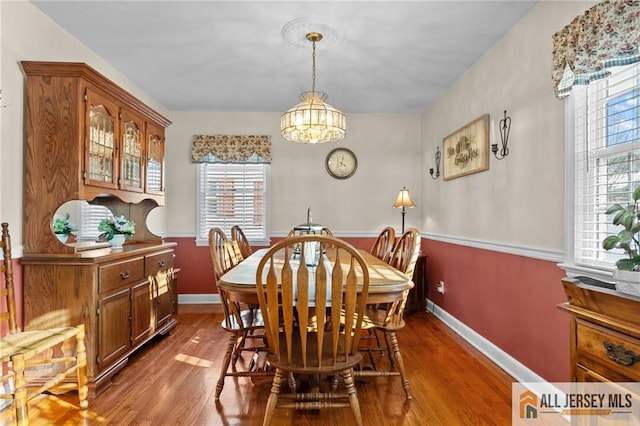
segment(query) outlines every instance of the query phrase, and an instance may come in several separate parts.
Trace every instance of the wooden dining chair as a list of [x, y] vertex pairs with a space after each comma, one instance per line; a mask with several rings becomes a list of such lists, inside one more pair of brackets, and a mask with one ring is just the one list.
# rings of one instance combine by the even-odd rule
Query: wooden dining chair
[[419, 231], [415, 228], [408, 228], [395, 244], [388, 262], [389, 264], [412, 279], [421, 246], [421, 239]]
[[[408, 377], [405, 370], [396, 334], [397, 330], [402, 329], [405, 325], [404, 312], [410, 289], [400, 293], [395, 301], [382, 304], [370, 303], [367, 308], [364, 328], [374, 333], [375, 341], [381, 342], [376, 333], [381, 332], [384, 337], [384, 345], [379, 344], [374, 348], [365, 346], [361, 348], [370, 354], [373, 370], [367, 370], [361, 369], [356, 372], [356, 376], [400, 376], [407, 399], [411, 399]], [[388, 262], [392, 266], [405, 274], [411, 280], [420, 251], [421, 239], [419, 231], [414, 228], [408, 228], [395, 244]], [[375, 361], [375, 358], [371, 355], [374, 351], [387, 353], [389, 359], [390, 369], [385, 371], [380, 368]]]
[[231, 229], [231, 235], [233, 248], [236, 253], [241, 259], [245, 259], [252, 254], [253, 251], [248, 239], [242, 229], [239, 225], [234, 225]]
[[[222, 289], [217, 288], [223, 310], [224, 318], [221, 324], [222, 329], [230, 333], [222, 364], [218, 381], [216, 385], [215, 400], [219, 400], [226, 377], [246, 377], [266, 374], [257, 370], [257, 355], [260, 351], [267, 350], [264, 341], [264, 326], [260, 309], [256, 306], [247, 305], [242, 303]], [[214, 227], [209, 232], [209, 246], [216, 280], [219, 280], [222, 275], [237, 265], [238, 259], [234, 254], [234, 250], [222, 228]], [[251, 351], [254, 355], [247, 368], [239, 370], [235, 367], [243, 351]], [[246, 341], [250, 339], [257, 344], [247, 346]]]
[[331, 230], [327, 227], [323, 227], [320, 234], [332, 237], [334, 236]]
[[[3, 260], [0, 264], [0, 273], [4, 280], [4, 287], [0, 289], [0, 324], [6, 324], [7, 334], [0, 339], [0, 361], [7, 369], [3, 369], [0, 390], [0, 399], [11, 399], [14, 407], [16, 425], [28, 425], [28, 402], [39, 395], [49, 391], [61, 392], [73, 389], [77, 390], [80, 408], [84, 409], [88, 408], [87, 392], [85, 332], [84, 323], [77, 326], [24, 331], [19, 330], [16, 320], [16, 307], [11, 252], [11, 242], [7, 223], [2, 223], [2, 237], [0, 243], [0, 250], [3, 254]], [[46, 376], [40, 375], [32, 380], [25, 377], [25, 373], [34, 369], [46, 372]], [[76, 347], [72, 355], [63, 354], [63, 348], [68, 353], [73, 340]], [[76, 382], [62, 382], [73, 374], [76, 376]]]
[[[395, 229], [392, 227], [385, 227], [379, 234], [370, 250], [370, 253], [386, 263], [389, 261], [395, 241]], [[377, 348], [381, 347], [379, 336], [375, 331], [374, 327], [367, 328], [363, 334], [362, 339], [375, 339]]]
[[[304, 235], [313, 234], [313, 233], [303, 229], [291, 229], [288, 234], [287, 238]], [[333, 237], [333, 233], [330, 229], [326, 227], [322, 227], [317, 235], [322, 235], [326, 236]]]
[[[369, 285], [369, 272], [362, 255], [352, 246], [343, 240], [319, 235], [305, 235], [285, 239], [274, 245], [262, 258], [256, 271], [256, 286], [260, 307], [264, 316], [265, 328], [269, 346], [268, 361], [276, 370], [262, 425], [269, 425], [276, 408], [318, 409], [337, 407], [351, 407], [357, 425], [362, 425], [362, 417], [353, 378], [353, 368], [363, 359], [357, 350]], [[289, 393], [282, 393], [282, 385], [290, 373], [312, 377], [338, 375], [343, 378], [346, 390], [342, 393], [335, 392], [333, 386], [328, 392], [318, 386], [307, 393], [299, 392], [294, 381], [289, 380]], [[335, 255], [333, 265], [323, 253], [316, 266], [307, 266], [307, 259], [314, 256], [308, 249], [315, 244], [319, 244], [318, 254], [330, 249]], [[294, 245], [301, 247], [301, 254], [294, 254]]]
[[224, 231], [220, 227], [215, 227], [210, 229], [208, 237], [209, 237], [209, 249], [213, 264], [214, 273], [217, 280], [226, 272], [236, 265], [238, 263], [238, 259], [232, 246]]
[[370, 251], [370, 253], [385, 262], [388, 262], [392, 252], [393, 246], [395, 242], [395, 232], [394, 228], [390, 227], [385, 227], [380, 233], [376, 239]]

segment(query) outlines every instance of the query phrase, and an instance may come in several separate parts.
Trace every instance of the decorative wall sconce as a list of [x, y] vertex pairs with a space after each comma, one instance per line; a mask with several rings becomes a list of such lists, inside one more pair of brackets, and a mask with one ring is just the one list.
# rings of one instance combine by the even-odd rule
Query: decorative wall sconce
[[509, 155], [508, 145], [508, 141], [511, 124], [511, 117], [507, 117], [507, 112], [505, 109], [504, 114], [504, 118], [500, 120], [499, 125], [499, 129], [501, 141], [502, 148], [498, 151], [498, 144], [492, 144], [492, 152], [496, 158], [496, 159], [500, 160]]
[[432, 178], [433, 179], [437, 179], [440, 175], [440, 166], [441, 154], [439, 148], [438, 146], [435, 155], [436, 170], [435, 171], [435, 178], [434, 175], [434, 169], [432, 168], [429, 169], [429, 172]]

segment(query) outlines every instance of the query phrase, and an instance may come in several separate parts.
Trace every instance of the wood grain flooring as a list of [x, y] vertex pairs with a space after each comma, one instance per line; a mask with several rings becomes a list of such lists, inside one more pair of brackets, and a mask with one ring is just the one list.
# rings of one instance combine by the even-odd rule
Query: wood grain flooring
[[[158, 339], [133, 356], [124, 370], [114, 377], [113, 385], [91, 402], [87, 411], [79, 410], [75, 393], [59, 396], [45, 395], [29, 404], [29, 418], [33, 425], [260, 425], [270, 389], [269, 382], [254, 385], [249, 378], [227, 378], [220, 402], [214, 400], [215, 387], [228, 336], [219, 326], [222, 316], [218, 307], [211, 305], [181, 305], [176, 329], [172, 334]], [[357, 381], [357, 389], [365, 425], [373, 426], [396, 425], [440, 425], [444, 426], [469, 425], [511, 425], [511, 377], [492, 363], [431, 314], [422, 312], [407, 317], [407, 326], [397, 333], [414, 399], [407, 401], [398, 377], [380, 377]], [[350, 425], [354, 422], [350, 409], [323, 410], [318, 413], [278, 409], [272, 424], [287, 426], [320, 425]], [[11, 425], [10, 410], [6, 409], [0, 413], [0, 422]]]

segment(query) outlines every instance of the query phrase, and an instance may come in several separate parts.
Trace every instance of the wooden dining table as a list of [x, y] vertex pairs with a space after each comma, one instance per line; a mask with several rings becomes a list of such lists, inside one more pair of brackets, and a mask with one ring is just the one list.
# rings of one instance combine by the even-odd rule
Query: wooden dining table
[[[413, 283], [411, 278], [364, 250], [358, 249], [367, 264], [370, 279], [367, 303], [389, 303], [402, 298], [404, 291], [413, 288]], [[256, 274], [259, 262], [269, 249], [267, 248], [257, 250], [237, 265], [220, 277], [216, 285], [225, 291], [230, 300], [251, 305], [258, 305], [256, 289]], [[335, 250], [328, 248], [326, 255], [332, 264], [335, 254]]]
[[[400, 300], [404, 297], [404, 293], [414, 286], [412, 279], [390, 265], [362, 249], [358, 249], [359, 253], [363, 256], [369, 272], [369, 287], [367, 299], [368, 304], [389, 303]], [[221, 276], [217, 283], [218, 287], [224, 291], [227, 298], [231, 301], [255, 306], [259, 305], [256, 289], [256, 275], [259, 263], [269, 249], [265, 248], [257, 250], [230, 270]], [[262, 378], [252, 375], [251, 379], [254, 384], [259, 384], [271, 381], [270, 377], [273, 373], [267, 371], [266, 366], [256, 362], [254, 371], [263, 372], [266, 377]], [[325, 254], [332, 266], [335, 258], [335, 249], [327, 248]], [[319, 380], [316, 376], [310, 379], [310, 388], [314, 391], [318, 390]], [[284, 263], [284, 258], [276, 261], [276, 268]]]

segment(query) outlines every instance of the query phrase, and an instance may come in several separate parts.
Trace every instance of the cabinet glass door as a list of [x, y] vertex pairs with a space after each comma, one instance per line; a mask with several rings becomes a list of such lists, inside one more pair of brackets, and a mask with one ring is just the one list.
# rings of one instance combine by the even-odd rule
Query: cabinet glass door
[[144, 120], [141, 118], [123, 109], [121, 118], [122, 124], [122, 145], [120, 169], [120, 183], [122, 188], [131, 191], [142, 192], [144, 188], [143, 184], [144, 132]]
[[146, 176], [146, 191], [144, 192], [155, 194], [163, 194], [164, 190], [164, 132], [156, 127], [149, 125], [147, 132], [147, 153]]
[[85, 144], [86, 148], [85, 175], [85, 184], [110, 188], [117, 188], [117, 139], [118, 109], [116, 103], [97, 93], [87, 90], [86, 137]]

